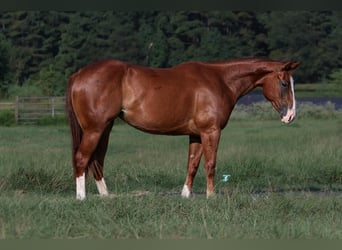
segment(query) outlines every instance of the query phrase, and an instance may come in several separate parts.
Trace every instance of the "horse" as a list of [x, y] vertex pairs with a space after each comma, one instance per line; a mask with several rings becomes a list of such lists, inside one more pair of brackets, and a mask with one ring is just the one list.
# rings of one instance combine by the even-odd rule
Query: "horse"
[[250, 92], [257, 87], [261, 87], [263, 94], [279, 114], [282, 122], [288, 124], [294, 120], [296, 113], [296, 105], [294, 91], [293, 71], [298, 67], [299, 62], [291, 61], [276, 61], [268, 59], [249, 58], [210, 62], [185, 62], [169, 68], [153, 68], [111, 59], [99, 61], [84, 67], [69, 77], [66, 96], [66, 108], [71, 131], [72, 145], [72, 161], [74, 177], [76, 184], [76, 199], [81, 200], [86, 199], [85, 181], [88, 174], [92, 173], [100, 196], [108, 196], [108, 191], [103, 173], [104, 160], [107, 149], [110, 132], [116, 118], [120, 118], [135, 128], [148, 133], [163, 135], [187, 135], [189, 139], [187, 173], [181, 196], [188, 198], [192, 192], [193, 182], [203, 154], [206, 179], [206, 197], [215, 196], [214, 181], [217, 153], [221, 132], [226, 126], [233, 109], [239, 98]]

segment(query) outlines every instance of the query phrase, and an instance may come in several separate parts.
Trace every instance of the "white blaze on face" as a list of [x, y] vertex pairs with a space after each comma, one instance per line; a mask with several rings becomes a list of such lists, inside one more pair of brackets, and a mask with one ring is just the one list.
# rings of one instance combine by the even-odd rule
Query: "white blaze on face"
[[83, 173], [83, 175], [76, 178], [76, 199], [80, 200], [84, 200], [86, 196], [85, 187], [85, 173]]
[[108, 196], [108, 193], [106, 184], [104, 178], [100, 179], [102, 180], [96, 181], [96, 185], [99, 193], [101, 197], [102, 196]]
[[288, 108], [286, 115], [283, 117], [282, 117], [281, 121], [285, 123], [290, 123], [294, 118], [296, 114], [296, 104], [294, 90], [294, 81], [291, 75], [290, 80], [291, 88], [293, 100], [293, 103], [291, 108]]

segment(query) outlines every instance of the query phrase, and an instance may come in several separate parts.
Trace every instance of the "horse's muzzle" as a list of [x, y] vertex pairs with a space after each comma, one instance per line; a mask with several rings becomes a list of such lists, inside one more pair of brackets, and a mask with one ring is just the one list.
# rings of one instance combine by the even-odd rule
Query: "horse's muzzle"
[[282, 109], [280, 113], [281, 117], [281, 120], [282, 122], [287, 124], [292, 122], [294, 119], [296, 114], [295, 109], [285, 109], [287, 110]]

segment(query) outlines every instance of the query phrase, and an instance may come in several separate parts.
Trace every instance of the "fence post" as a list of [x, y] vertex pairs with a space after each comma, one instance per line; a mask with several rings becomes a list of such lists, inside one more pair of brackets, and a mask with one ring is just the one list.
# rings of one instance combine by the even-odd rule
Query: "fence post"
[[16, 96], [15, 107], [15, 120], [17, 124], [19, 120], [19, 96]]
[[55, 116], [55, 99], [53, 96], [51, 99], [52, 108], [51, 106], [51, 113], [53, 119]]

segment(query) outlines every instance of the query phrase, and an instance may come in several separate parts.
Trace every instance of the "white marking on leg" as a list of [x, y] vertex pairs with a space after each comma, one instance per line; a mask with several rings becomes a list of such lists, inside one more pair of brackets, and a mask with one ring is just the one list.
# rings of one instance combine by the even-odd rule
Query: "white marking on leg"
[[191, 194], [191, 193], [187, 185], [184, 185], [183, 188], [181, 195], [181, 196], [185, 198], [189, 198]]
[[102, 196], [108, 196], [108, 192], [106, 184], [104, 178], [100, 179], [102, 180], [96, 181], [96, 185], [99, 193], [101, 197]]
[[83, 175], [76, 178], [76, 199], [80, 200], [84, 200], [86, 196], [85, 183], [85, 173], [83, 173]]
[[206, 193], [206, 198], [208, 199], [216, 196], [215, 192], [207, 190]]
[[296, 103], [294, 91], [294, 81], [291, 75], [290, 79], [291, 89], [293, 98], [293, 102], [292, 107], [287, 110], [287, 114], [280, 120], [285, 123], [290, 123], [294, 118], [296, 114]]

